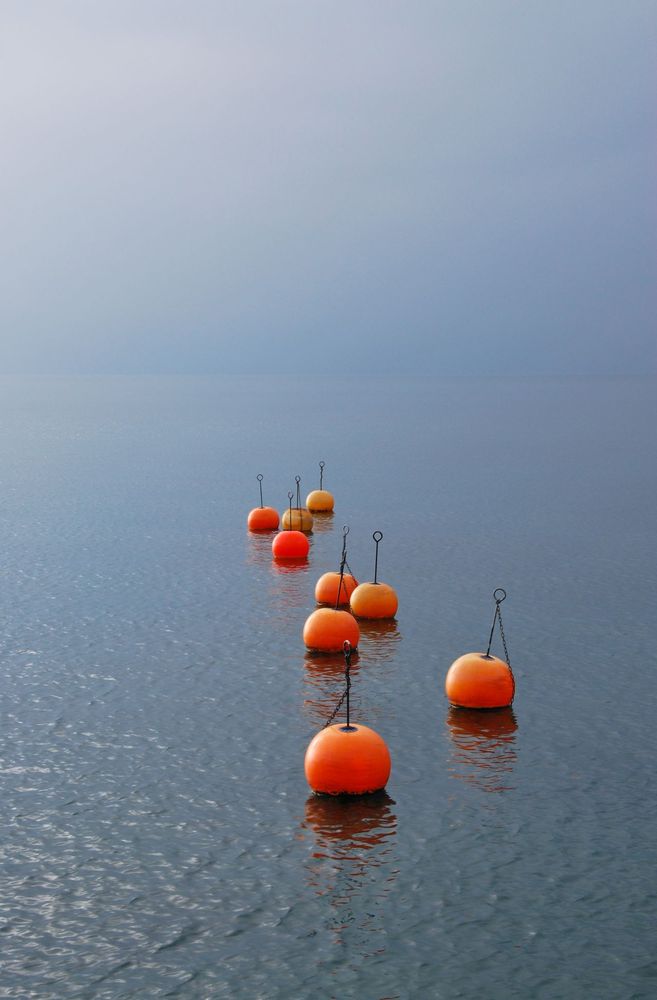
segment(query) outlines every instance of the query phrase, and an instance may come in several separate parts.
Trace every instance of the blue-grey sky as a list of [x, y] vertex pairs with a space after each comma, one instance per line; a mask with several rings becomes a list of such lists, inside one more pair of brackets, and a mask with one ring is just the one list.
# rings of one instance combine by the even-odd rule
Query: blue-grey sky
[[605, 374], [657, 372], [657, 209], [655, 195], [655, 99], [657, 95], [657, 4], [652, 0], [262, 0], [41, 0], [4, 0], [0, 6], [0, 371], [70, 373], [194, 372], [516, 374]]

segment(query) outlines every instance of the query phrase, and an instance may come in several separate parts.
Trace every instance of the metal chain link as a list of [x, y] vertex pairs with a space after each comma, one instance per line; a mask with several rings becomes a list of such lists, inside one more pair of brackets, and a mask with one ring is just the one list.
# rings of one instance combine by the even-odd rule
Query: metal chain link
[[[325, 723], [323, 728], [327, 728], [334, 720], [344, 703], [348, 698], [351, 686], [350, 671], [352, 651], [353, 651], [349, 642], [345, 641], [344, 646], [345, 672], [346, 688], [329, 718]], [[347, 725], [349, 725], [349, 706], [348, 704], [347, 717]]]
[[511, 666], [507, 646], [505, 636], [504, 629], [502, 621], [501, 611], [498, 604], [497, 611], [497, 616], [499, 621], [499, 625], [505, 656], [506, 662], [511, 670]]

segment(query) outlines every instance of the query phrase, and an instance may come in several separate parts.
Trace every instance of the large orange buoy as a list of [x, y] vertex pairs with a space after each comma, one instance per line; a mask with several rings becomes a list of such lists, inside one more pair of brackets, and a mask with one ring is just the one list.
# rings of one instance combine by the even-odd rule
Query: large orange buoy
[[314, 737], [307, 749], [304, 764], [306, 779], [314, 792], [332, 795], [359, 795], [381, 791], [385, 786], [391, 772], [391, 761], [387, 745], [380, 735], [368, 727], [361, 725], [334, 724], [325, 728]]
[[338, 606], [349, 605], [351, 595], [358, 585], [357, 581], [351, 574], [335, 572], [327, 572], [320, 577], [315, 588], [315, 598], [317, 603]]
[[260, 506], [250, 511], [247, 520], [247, 527], [249, 531], [256, 532], [260, 532], [276, 530], [279, 524], [279, 517], [278, 513], [275, 509], [263, 505], [262, 482], [263, 476], [258, 474], [257, 479], [259, 483], [260, 491]]
[[306, 500], [306, 506], [310, 511], [317, 512], [329, 512], [334, 510], [334, 496], [328, 491], [323, 489], [323, 472], [325, 465], [325, 461], [320, 461], [319, 465], [320, 469], [320, 489], [310, 492]]
[[446, 695], [452, 705], [465, 708], [500, 708], [508, 706], [512, 703], [515, 691], [514, 679], [509, 665], [496, 657], [482, 653], [468, 653], [458, 658], [450, 667], [445, 682]]
[[451, 704], [457, 707], [476, 709], [502, 708], [511, 705], [515, 692], [515, 680], [509, 663], [489, 654], [490, 652], [495, 626], [498, 621], [507, 662], [509, 659], [501, 616], [500, 605], [506, 597], [506, 592], [501, 588], [497, 588], [493, 594], [496, 606], [488, 644], [487, 653], [469, 653], [460, 657], [451, 665], [446, 676], [445, 687], [446, 694]]
[[342, 650], [345, 641], [349, 642], [353, 648], [357, 648], [360, 636], [358, 625], [354, 617], [347, 611], [324, 608], [320, 608], [313, 612], [306, 621], [303, 631], [303, 641], [308, 649], [323, 652], [334, 652]]
[[298, 559], [306, 557], [309, 551], [309, 542], [307, 536], [301, 532], [292, 530], [286, 530], [278, 533], [274, 538], [272, 542], [272, 554], [274, 558], [278, 560], [289, 559]]
[[331, 717], [332, 719], [346, 699], [346, 724], [327, 725], [313, 738], [306, 751], [304, 766], [306, 777], [311, 788], [317, 793], [333, 795], [361, 795], [380, 791], [384, 788], [390, 774], [391, 764], [389, 752], [384, 740], [374, 730], [362, 725], [352, 725], [350, 719], [350, 669], [352, 650], [350, 642], [345, 640], [344, 645], [346, 689]]
[[393, 618], [398, 608], [398, 601], [396, 593], [391, 586], [377, 581], [378, 563], [378, 547], [383, 535], [381, 531], [375, 531], [372, 536], [375, 542], [375, 558], [374, 581], [361, 584], [355, 588], [350, 599], [350, 606], [353, 614], [360, 618], [371, 619]]

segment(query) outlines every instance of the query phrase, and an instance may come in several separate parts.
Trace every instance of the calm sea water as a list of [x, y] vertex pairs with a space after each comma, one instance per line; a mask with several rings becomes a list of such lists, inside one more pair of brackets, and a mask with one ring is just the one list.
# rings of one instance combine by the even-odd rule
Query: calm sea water
[[[656, 466], [657, 386], [654, 380], [153, 379], [3, 380], [0, 385], [1, 583], [0, 755], [2, 779], [1, 998], [186, 998], [654, 998], [657, 994], [657, 833], [655, 691]], [[359, 579], [372, 579], [374, 529], [383, 531], [378, 578], [395, 586], [401, 601], [396, 623], [366, 627], [353, 673], [352, 716], [384, 735], [394, 763], [386, 794], [349, 803], [312, 797], [303, 776], [303, 752], [344, 689], [340, 660], [307, 655], [300, 637], [318, 575], [339, 565], [342, 524], [349, 524], [349, 562]], [[449, 710], [442, 689], [447, 668], [460, 653], [485, 648], [498, 585], [509, 592], [502, 611], [518, 693], [512, 710], [484, 715]], [[299, 473], [304, 494], [318, 485], [318, 460], [326, 460], [325, 486], [336, 496], [336, 513], [317, 524], [308, 565], [291, 569], [271, 563], [270, 538], [246, 534], [246, 512], [258, 503], [256, 473], [264, 473], [265, 501], [282, 509]]]

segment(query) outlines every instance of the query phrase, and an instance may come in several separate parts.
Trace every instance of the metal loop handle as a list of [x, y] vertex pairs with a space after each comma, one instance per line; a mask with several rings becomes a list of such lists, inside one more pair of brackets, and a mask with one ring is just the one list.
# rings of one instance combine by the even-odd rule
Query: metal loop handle
[[263, 505], [263, 501], [262, 484], [263, 478], [264, 478], [262, 474], [258, 474], [257, 477], [256, 477], [259, 483], [260, 499], [260, 506], [262, 509]]
[[[493, 593], [494, 599], [498, 605], [504, 601], [507, 596], [506, 591], [502, 588], [497, 588]], [[496, 595], [500, 594], [503, 596], [499, 597]]]
[[322, 490], [323, 486], [323, 471], [325, 466], [325, 462], [320, 460], [319, 464], [320, 472], [320, 490]]
[[374, 578], [373, 583], [377, 585], [378, 561], [378, 552], [379, 544], [383, 537], [383, 533], [378, 530], [373, 533], [372, 537], [375, 542], [375, 557]]

